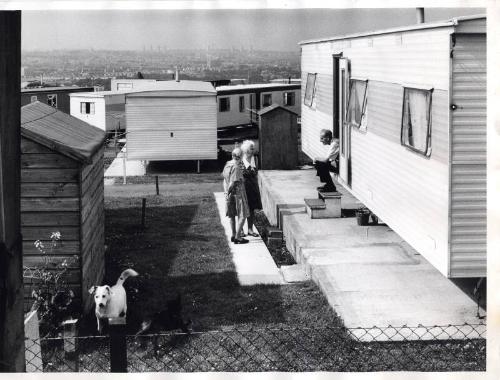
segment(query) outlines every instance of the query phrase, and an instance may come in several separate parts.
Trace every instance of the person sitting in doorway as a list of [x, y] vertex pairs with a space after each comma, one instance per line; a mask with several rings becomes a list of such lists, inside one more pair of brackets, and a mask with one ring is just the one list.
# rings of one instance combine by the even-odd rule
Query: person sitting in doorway
[[339, 153], [339, 140], [333, 138], [332, 131], [324, 129], [320, 130], [320, 142], [324, 145], [328, 145], [329, 147], [325, 157], [318, 157], [314, 158], [313, 163], [317, 171], [317, 174], [320, 178], [320, 182], [325, 184], [324, 186], [318, 187], [318, 191], [327, 192], [337, 192], [336, 187], [329, 172], [331, 171], [338, 173], [338, 169], [336, 161]]
[[[232, 160], [227, 162], [222, 172], [223, 180], [224, 193], [226, 201], [226, 214], [230, 219], [230, 223], [232, 232], [231, 241], [236, 244], [243, 244], [248, 243], [248, 240], [243, 238], [242, 235], [243, 226], [250, 213], [249, 211], [247, 198], [243, 178], [241, 159], [242, 153], [241, 148], [235, 148], [232, 152]], [[236, 216], [238, 219], [238, 223], [236, 227]]]

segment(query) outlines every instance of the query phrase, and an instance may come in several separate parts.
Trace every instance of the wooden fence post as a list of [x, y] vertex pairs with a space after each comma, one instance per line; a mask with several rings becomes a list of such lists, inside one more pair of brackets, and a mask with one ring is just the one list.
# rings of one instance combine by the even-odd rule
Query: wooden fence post
[[159, 195], [159, 180], [158, 175], [155, 176], [156, 188], [156, 195]]
[[141, 225], [142, 229], [145, 229], [145, 221], [146, 203], [146, 198], [142, 198], [142, 210], [141, 221]]
[[117, 317], [115, 318], [108, 318], [109, 329], [110, 337], [110, 356], [111, 372], [127, 372], [127, 361], [126, 330], [126, 317]]

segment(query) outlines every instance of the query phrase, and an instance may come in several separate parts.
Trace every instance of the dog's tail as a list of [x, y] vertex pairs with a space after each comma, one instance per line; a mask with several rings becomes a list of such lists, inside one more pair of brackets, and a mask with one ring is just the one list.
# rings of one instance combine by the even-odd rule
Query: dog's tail
[[133, 277], [138, 276], [138, 273], [132, 269], [129, 268], [129, 269], [124, 270], [119, 277], [119, 278], [116, 283], [116, 285], [123, 285], [123, 284], [128, 277]]

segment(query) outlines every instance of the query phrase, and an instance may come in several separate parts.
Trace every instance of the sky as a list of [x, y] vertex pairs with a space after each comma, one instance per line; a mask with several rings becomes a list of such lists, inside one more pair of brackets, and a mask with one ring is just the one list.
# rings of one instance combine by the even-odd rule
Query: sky
[[[22, 50], [94, 49], [99, 50], [138, 50], [162, 47], [169, 49], [188, 48], [207, 48], [208, 45], [219, 48], [241, 47], [262, 50], [274, 50], [291, 51], [298, 50], [298, 42], [304, 40], [407, 25], [416, 23], [416, 12], [414, 8], [361, 9], [274, 9], [226, 10], [222, 9], [202, 10], [87, 10], [22, 11]], [[456, 16], [486, 13], [485, 8], [425, 8], [425, 22], [443, 20]]]

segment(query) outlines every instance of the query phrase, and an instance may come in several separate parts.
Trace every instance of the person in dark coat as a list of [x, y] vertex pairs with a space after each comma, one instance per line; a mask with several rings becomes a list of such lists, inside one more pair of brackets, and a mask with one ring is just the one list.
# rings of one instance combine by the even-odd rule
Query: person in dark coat
[[254, 229], [255, 210], [262, 209], [261, 197], [258, 182], [258, 171], [255, 158], [255, 145], [253, 141], [249, 140], [245, 140], [240, 147], [243, 153], [242, 157], [243, 171], [243, 176], [250, 214], [247, 219], [248, 235], [256, 237], [260, 235]]
[[329, 192], [336, 192], [336, 187], [331, 177], [330, 172], [331, 171], [338, 173], [338, 169], [336, 165], [336, 161], [339, 153], [339, 144], [338, 139], [334, 139], [331, 130], [322, 129], [320, 132], [320, 140], [322, 144], [328, 146], [328, 150], [324, 157], [316, 157], [313, 162], [318, 174], [316, 175], [320, 177], [320, 181], [326, 185], [316, 188], [320, 191]]

